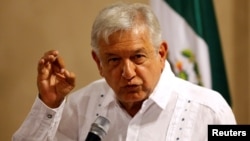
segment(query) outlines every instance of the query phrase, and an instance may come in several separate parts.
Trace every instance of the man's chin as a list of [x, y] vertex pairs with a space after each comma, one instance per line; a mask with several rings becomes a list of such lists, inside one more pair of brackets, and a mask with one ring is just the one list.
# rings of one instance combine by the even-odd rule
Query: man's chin
[[147, 96], [138, 94], [139, 93], [129, 93], [125, 94], [122, 98], [119, 98], [119, 102], [120, 101], [124, 103], [133, 103], [142, 102], [148, 98]]

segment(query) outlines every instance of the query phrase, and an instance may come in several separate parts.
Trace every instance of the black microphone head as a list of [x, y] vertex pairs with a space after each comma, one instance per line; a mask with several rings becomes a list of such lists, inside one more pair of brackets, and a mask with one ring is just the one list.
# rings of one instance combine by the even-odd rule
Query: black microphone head
[[95, 134], [101, 138], [102, 140], [103, 138], [107, 133], [109, 129], [110, 123], [110, 122], [107, 118], [100, 116], [98, 117], [97, 118], [94, 123], [92, 123], [90, 131], [91, 132]]

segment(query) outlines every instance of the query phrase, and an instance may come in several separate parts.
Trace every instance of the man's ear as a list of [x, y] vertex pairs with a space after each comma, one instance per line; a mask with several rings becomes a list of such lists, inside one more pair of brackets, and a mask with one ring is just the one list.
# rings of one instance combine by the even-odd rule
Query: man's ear
[[92, 50], [91, 52], [92, 56], [92, 57], [96, 63], [97, 67], [98, 67], [99, 73], [102, 77], [103, 75], [102, 65], [100, 59], [96, 52]]
[[167, 60], [168, 51], [168, 47], [166, 42], [164, 40], [160, 45], [158, 53], [159, 53], [159, 55], [161, 62], [165, 63], [166, 58]]

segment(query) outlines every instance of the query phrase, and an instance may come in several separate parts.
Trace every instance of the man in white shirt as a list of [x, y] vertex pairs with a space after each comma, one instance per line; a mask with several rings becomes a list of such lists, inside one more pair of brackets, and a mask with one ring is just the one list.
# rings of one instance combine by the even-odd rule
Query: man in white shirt
[[53, 50], [46, 52], [39, 62], [38, 67], [38, 72], [37, 83], [39, 94], [29, 114], [21, 126], [13, 136], [12, 141], [81, 141], [85, 140], [91, 127], [91, 125], [97, 117], [102, 116], [106, 118], [110, 121], [109, 129], [101, 141], [169, 141], [176, 140], [199, 141], [207, 140], [208, 124], [236, 124], [234, 115], [230, 107], [219, 93], [209, 89], [201, 87], [178, 78], [174, 75], [166, 58], [168, 47], [166, 42], [162, 40], [160, 26], [154, 14], [148, 6], [141, 4], [116, 4], [103, 9], [97, 17], [93, 25], [91, 38], [92, 50], [92, 56], [96, 63], [100, 73], [103, 78], [94, 82], [83, 88], [68, 95], [75, 85], [75, 75], [64, 67], [63, 60], [59, 55], [58, 51]]

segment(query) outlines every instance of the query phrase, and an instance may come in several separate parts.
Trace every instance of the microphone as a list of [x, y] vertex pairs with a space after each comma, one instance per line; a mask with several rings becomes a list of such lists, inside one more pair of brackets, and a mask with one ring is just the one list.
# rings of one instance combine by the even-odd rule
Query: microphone
[[94, 123], [92, 123], [90, 130], [85, 141], [101, 141], [105, 135], [106, 135], [110, 125], [110, 121], [104, 117], [101, 116], [97, 117], [97, 118]]

